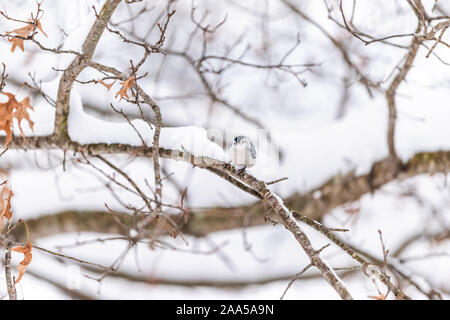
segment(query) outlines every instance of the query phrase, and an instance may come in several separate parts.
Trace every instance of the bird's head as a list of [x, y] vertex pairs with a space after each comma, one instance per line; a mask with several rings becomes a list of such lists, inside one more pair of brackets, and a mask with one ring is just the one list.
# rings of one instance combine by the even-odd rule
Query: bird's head
[[238, 145], [243, 144], [247, 144], [249, 143], [249, 139], [247, 137], [243, 136], [239, 136], [235, 137], [233, 144]]

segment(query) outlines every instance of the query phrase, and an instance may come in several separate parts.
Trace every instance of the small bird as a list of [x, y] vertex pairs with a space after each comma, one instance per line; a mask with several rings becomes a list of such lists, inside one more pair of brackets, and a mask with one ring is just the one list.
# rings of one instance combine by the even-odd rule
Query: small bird
[[234, 140], [232, 146], [229, 148], [228, 153], [229, 158], [232, 164], [239, 169], [240, 172], [243, 172], [247, 168], [253, 167], [256, 163], [257, 153], [254, 145], [247, 136], [237, 136]]

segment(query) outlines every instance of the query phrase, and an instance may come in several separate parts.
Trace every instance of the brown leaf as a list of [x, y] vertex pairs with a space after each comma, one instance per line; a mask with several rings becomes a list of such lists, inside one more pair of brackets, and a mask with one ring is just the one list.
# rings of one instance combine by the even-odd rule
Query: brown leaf
[[15, 33], [16, 36], [19, 36], [25, 38], [29, 37], [30, 34], [33, 30], [33, 24], [30, 23], [25, 26], [24, 27], [12, 30], [13, 31], [6, 32], [6, 34], [11, 35], [9, 34]]
[[21, 124], [24, 119], [28, 122], [31, 129], [34, 130], [34, 124], [31, 120], [27, 109], [35, 110], [30, 104], [30, 98], [28, 97], [24, 98], [22, 101], [18, 102], [14, 94], [6, 92], [1, 93], [8, 97], [8, 101], [4, 103], [0, 103], [0, 130], [4, 130], [7, 136], [5, 146], [6, 147], [12, 139], [13, 118], [17, 118], [19, 129], [24, 140], [26, 139], [24, 133], [22, 129]]
[[35, 25], [47, 38], [47, 35], [43, 30], [42, 26], [39, 20], [35, 20], [34, 23], [32, 19], [28, 19], [28, 22], [26, 26], [19, 28], [6, 32], [7, 35], [13, 35], [9, 37], [8, 36], [8, 41], [12, 43], [11, 52], [14, 52], [17, 46], [21, 48], [22, 51], [24, 51], [24, 39], [21, 38], [27, 38], [30, 37], [35, 29]]
[[381, 294], [377, 296], [367, 296], [370, 298], [377, 300], [386, 300], [386, 296], [383, 294]]
[[[18, 37], [26, 38], [29, 36], [33, 29], [33, 25], [28, 23], [25, 27], [19, 28], [5, 33], [8, 35], [15, 33], [15, 36], [20, 36]], [[8, 37], [8, 41], [12, 43], [11, 52], [14, 52], [16, 47], [19, 46], [23, 52], [24, 50], [24, 39], [13, 37]]]
[[11, 42], [12, 42], [11, 52], [14, 52], [17, 46], [24, 52], [24, 46], [23, 41], [25, 40], [18, 38], [12, 37], [8, 37], [8, 41]]
[[127, 97], [125, 98], [129, 99], [127, 92], [127, 90], [131, 88], [133, 86], [134, 82], [134, 76], [132, 75], [126, 81], [122, 81], [119, 83], [123, 86], [122, 87], [117, 93], [116, 96], [117, 98], [117, 95], [120, 95], [120, 100], [118, 101], [121, 101], [123, 97]]
[[24, 274], [28, 266], [31, 262], [32, 258], [32, 245], [30, 241], [28, 240], [25, 246], [20, 246], [12, 248], [10, 249], [13, 251], [24, 254], [24, 259], [22, 260], [17, 268], [19, 272], [19, 275], [14, 284], [15, 285], [20, 281]]
[[34, 109], [30, 104], [30, 98], [26, 96], [21, 102], [17, 104], [17, 108], [15, 110], [13, 114], [13, 117], [17, 119], [19, 129], [24, 140], [25, 141], [26, 139], [23, 130], [21, 126], [21, 122], [25, 119], [29, 124], [30, 127], [33, 132], [34, 130], [34, 123], [30, 118], [28, 111], [28, 109], [30, 109], [34, 111]]
[[111, 87], [115, 84], [116, 81], [113, 82], [109, 84], [107, 84], [103, 81], [101, 79], [96, 81], [106, 87], [108, 91], [109, 91]]
[[[11, 98], [9, 93], [3, 93], [9, 97], [8, 101], [4, 103], [0, 103], [0, 130], [1, 130], [5, 131], [6, 135], [6, 139], [5, 146], [5, 148], [12, 139], [12, 121], [13, 119], [12, 114], [13, 108], [12, 110]], [[12, 97], [14, 97], [13, 94]]]
[[17, 268], [19, 272], [19, 275], [14, 284], [14, 286], [20, 281], [24, 274], [29, 264], [31, 263], [32, 259], [32, 245], [29, 239], [29, 234], [27, 225], [25, 224], [27, 231], [27, 242], [25, 246], [18, 246], [10, 249], [12, 250], [12, 251], [25, 254], [24, 255], [24, 259], [22, 260]]
[[45, 33], [39, 20], [37, 20], [36, 23], [37, 28], [46, 36], [44, 37], [48, 37], [46, 33]]

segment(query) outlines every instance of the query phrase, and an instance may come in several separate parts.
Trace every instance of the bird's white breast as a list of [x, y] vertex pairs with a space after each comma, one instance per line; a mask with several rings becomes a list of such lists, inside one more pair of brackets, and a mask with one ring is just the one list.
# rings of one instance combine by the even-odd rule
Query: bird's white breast
[[240, 144], [236, 145], [233, 145], [229, 150], [229, 157], [231, 161], [235, 166], [242, 167], [251, 167], [255, 165], [256, 161], [251, 155], [249, 148], [244, 145], [246, 144]]

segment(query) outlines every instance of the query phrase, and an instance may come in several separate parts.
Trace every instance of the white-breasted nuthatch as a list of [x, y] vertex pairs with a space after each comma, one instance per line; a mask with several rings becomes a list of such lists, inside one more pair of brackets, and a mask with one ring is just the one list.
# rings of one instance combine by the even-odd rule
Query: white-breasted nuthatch
[[243, 171], [247, 168], [253, 167], [256, 163], [257, 154], [256, 149], [254, 145], [250, 140], [250, 139], [244, 136], [237, 136], [234, 140], [232, 146], [228, 149], [228, 154], [230, 161], [234, 166]]

